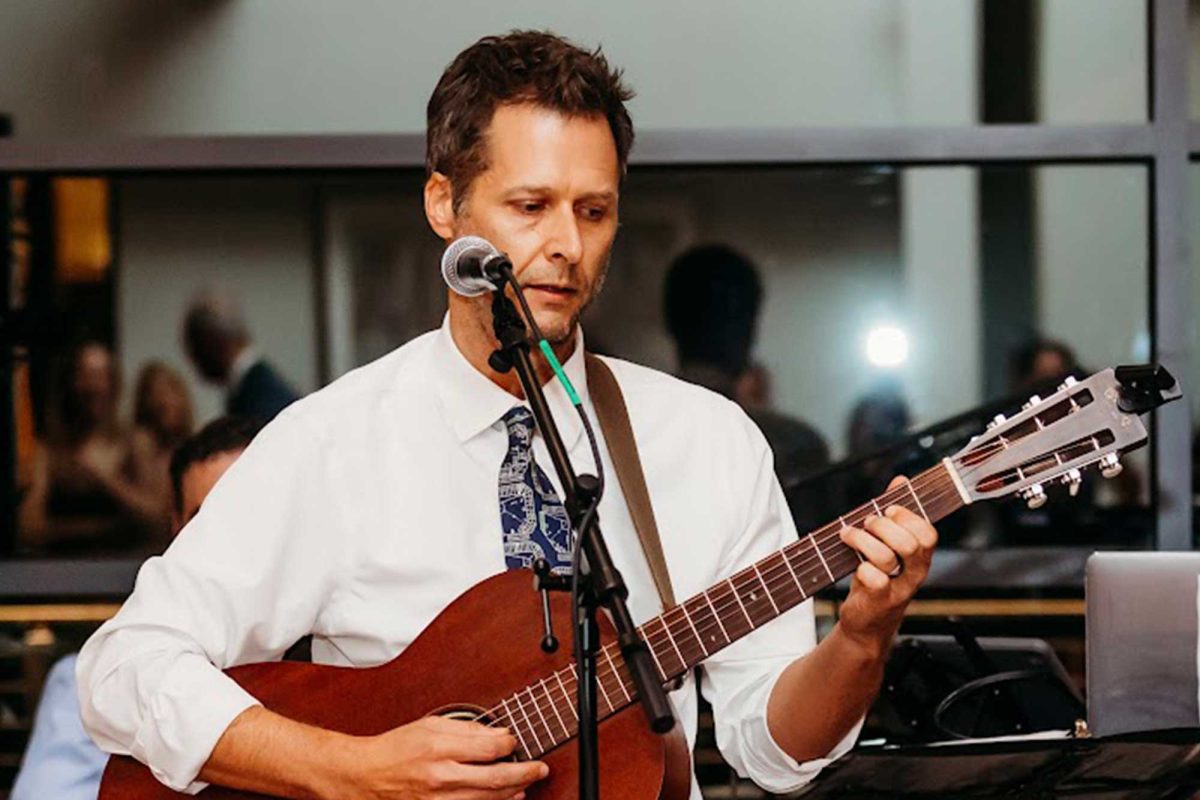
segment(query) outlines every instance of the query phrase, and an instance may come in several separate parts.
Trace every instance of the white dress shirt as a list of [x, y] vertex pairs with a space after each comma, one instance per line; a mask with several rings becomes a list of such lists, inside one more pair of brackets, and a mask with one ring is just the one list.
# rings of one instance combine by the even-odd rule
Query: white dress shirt
[[[194, 794], [206, 785], [195, 778], [228, 724], [256, 700], [218, 669], [279, 658], [290, 644], [312, 631], [314, 662], [364, 667], [388, 662], [407, 647], [437, 614], [470, 586], [504, 569], [497, 477], [509, 443], [501, 416], [520, 402], [474, 369], [458, 351], [446, 324], [290, 406], [266, 427], [215, 487], [196, 516], [163, 556], [147, 560], [124, 607], [87, 642], [77, 663], [84, 725], [103, 750], [136, 756], [167, 786]], [[607, 359], [625, 395], [677, 600], [684, 600], [796, 538], [764, 437], [737, 406], [716, 394], [629, 362]], [[798, 765], [770, 736], [765, 718], [768, 695], [783, 668], [816, 645], [812, 603], [805, 603], [705, 661], [701, 688], [714, 707], [717, 746], [740, 774], [777, 793], [797, 788], [852, 745], [857, 728], [826, 758]], [[604, 445], [600, 446], [609, 485], [599, 508], [606, 542], [630, 589], [630, 611], [638, 624], [662, 612], [656, 590]], [[552, 381], [545, 392], [577, 471], [594, 471], [586, 435], [561, 386]], [[698, 705], [690, 679], [670, 696], [690, 743], [694, 745]], [[591, 415], [580, 335], [574, 354], [564, 366]], [[560, 490], [544, 441], [535, 436], [534, 456]], [[701, 797], [693, 776], [691, 796]]]

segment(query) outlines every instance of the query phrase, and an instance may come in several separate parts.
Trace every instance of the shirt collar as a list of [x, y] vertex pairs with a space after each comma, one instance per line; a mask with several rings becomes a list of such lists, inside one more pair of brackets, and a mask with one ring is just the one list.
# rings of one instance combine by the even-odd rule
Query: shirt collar
[[[517, 405], [529, 405], [526, 401], [517, 398], [495, 384], [473, 366], [459, 350], [451, 335], [448, 313], [435, 337], [432, 366], [439, 401], [446, 418], [460, 442], [465, 442], [497, 423], [509, 409]], [[573, 447], [583, 430], [578, 414], [558, 379], [553, 377], [543, 387], [551, 413], [567, 448]], [[582, 330], [576, 326], [576, 345], [571, 356], [562, 367], [581, 399], [586, 403], [588, 396], [584, 355], [584, 340]]]

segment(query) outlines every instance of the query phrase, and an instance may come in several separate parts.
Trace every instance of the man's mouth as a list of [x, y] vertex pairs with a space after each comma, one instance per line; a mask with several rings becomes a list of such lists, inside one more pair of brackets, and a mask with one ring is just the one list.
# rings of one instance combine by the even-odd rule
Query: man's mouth
[[535, 290], [543, 292], [559, 297], [567, 297], [575, 294], [576, 290], [572, 286], [567, 286], [548, 284], [527, 284], [522, 287], [526, 290]]

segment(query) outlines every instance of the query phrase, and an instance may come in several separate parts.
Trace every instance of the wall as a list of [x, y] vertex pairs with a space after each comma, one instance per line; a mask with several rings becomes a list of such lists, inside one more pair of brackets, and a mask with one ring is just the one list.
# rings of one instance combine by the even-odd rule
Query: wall
[[222, 412], [223, 395], [216, 389], [199, 383], [180, 346], [180, 324], [190, 298], [209, 286], [225, 286], [237, 292], [258, 347], [299, 391], [309, 391], [316, 387], [316, 342], [311, 229], [308, 221], [312, 200], [305, 183], [292, 179], [189, 178], [135, 178], [118, 182], [120, 266], [118, 274], [117, 350], [129, 388], [139, 367], [150, 358], [163, 359], [189, 380], [200, 423]]
[[[550, 28], [590, 46], [601, 44], [639, 92], [631, 108], [641, 128], [814, 124], [891, 124], [901, 116], [899, 76], [895, 66], [903, 44], [897, 6], [866, 0], [727, 2], [720, 0], [612, 1], [599, 5], [545, 0], [422, 2], [418, 0], [210, 0], [183, 4], [140, 0], [10, 0], [0, 7], [0, 51], [13, 60], [0, 76], [0, 108], [15, 113], [18, 134], [32, 136], [93, 136], [99, 134], [309, 133], [421, 131], [424, 126], [424, 104], [440, 72], [456, 52], [480, 36], [519, 27]], [[798, 76], [782, 83], [779, 75]]]

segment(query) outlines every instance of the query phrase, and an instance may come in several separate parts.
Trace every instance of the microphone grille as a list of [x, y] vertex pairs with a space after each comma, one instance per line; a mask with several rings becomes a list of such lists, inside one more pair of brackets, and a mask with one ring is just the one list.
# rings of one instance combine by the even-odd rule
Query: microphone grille
[[485, 239], [477, 236], [463, 236], [451, 243], [444, 252], [441, 264], [442, 275], [448, 286], [458, 294], [469, 297], [479, 295], [496, 288], [491, 282], [481, 276], [460, 275], [460, 266], [471, 260], [481, 261], [495, 255], [499, 255], [497, 248]]

